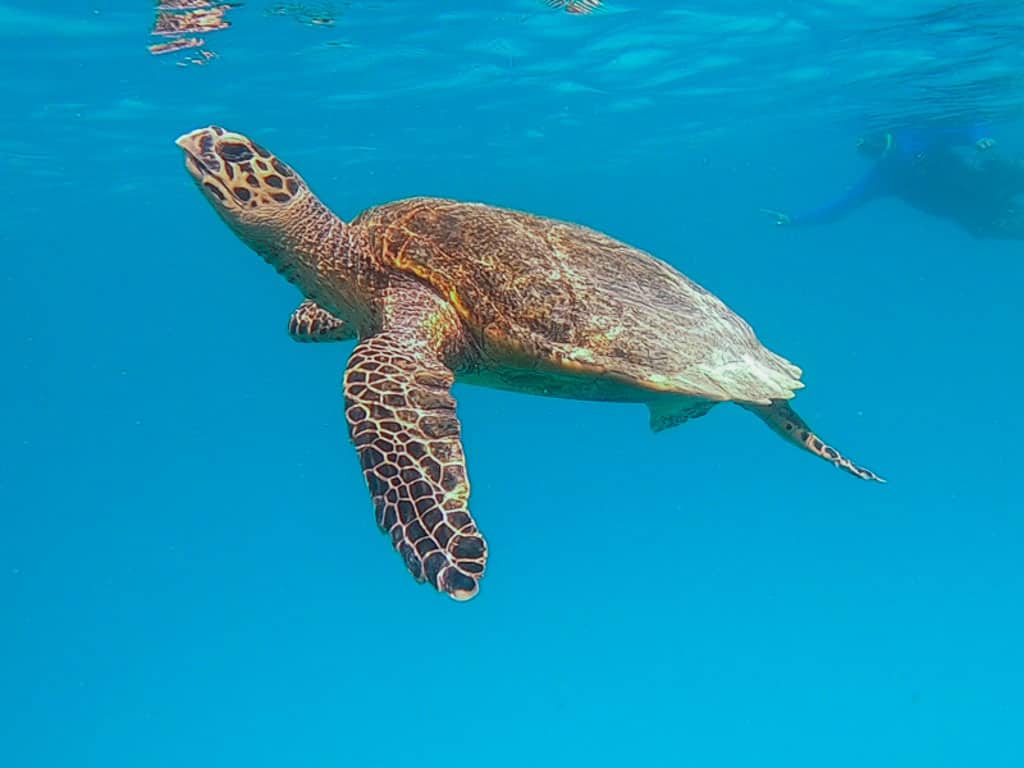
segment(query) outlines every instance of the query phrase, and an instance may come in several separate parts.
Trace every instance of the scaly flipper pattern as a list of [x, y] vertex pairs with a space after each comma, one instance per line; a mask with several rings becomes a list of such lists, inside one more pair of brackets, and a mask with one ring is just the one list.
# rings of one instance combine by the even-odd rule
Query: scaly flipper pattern
[[344, 381], [347, 420], [375, 506], [377, 523], [389, 536], [417, 582], [427, 581], [459, 601], [474, 597], [483, 574], [487, 553], [486, 544], [468, 511], [470, 491], [454, 400], [449, 392], [455, 376], [424, 343], [414, 338], [406, 328], [395, 328], [360, 342], [351, 354]]
[[791, 442], [859, 478], [884, 483], [884, 479], [867, 469], [857, 465], [827, 444], [811, 430], [809, 426], [792, 408], [785, 400], [773, 400], [770, 405], [764, 406], [744, 403], [744, 407], [760, 416], [773, 430]]
[[293, 340], [301, 342], [313, 342], [342, 341], [355, 338], [355, 331], [346, 323], [320, 307], [312, 301], [304, 300], [289, 318], [288, 331]]

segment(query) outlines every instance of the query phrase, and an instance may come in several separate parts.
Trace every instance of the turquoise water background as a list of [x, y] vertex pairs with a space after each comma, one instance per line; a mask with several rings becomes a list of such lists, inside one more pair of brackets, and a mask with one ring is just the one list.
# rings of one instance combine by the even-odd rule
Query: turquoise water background
[[[1003, 146], [1020, 145], [1024, 14], [1017, 2], [779, 2], [611, 3], [595, 15], [568, 15], [533, 1], [337, 3], [334, 26], [307, 26], [256, 1], [230, 11], [231, 28], [208, 36], [219, 57], [201, 68], [149, 55], [150, 2], [63, 2], [0, 4], [2, 227], [0, 424], [0, 764], [8, 768], [239, 766], [901, 766], [1009, 768], [1024, 765], [1021, 440], [1022, 243], [982, 241], [894, 201], [876, 202], [837, 224], [806, 231], [777, 229], [758, 208], [800, 209], [838, 194], [864, 170], [852, 140], [867, 125], [984, 117]], [[784, 443], [742, 409], [724, 406], [680, 429], [651, 435], [643, 408], [555, 400], [456, 386], [477, 519], [490, 544], [489, 570], [476, 600], [460, 605], [413, 582], [377, 526], [346, 430], [339, 383], [350, 344], [297, 345], [284, 326], [300, 296], [225, 228], [187, 178], [175, 137], [210, 122], [247, 133], [292, 164], [342, 218], [386, 200], [425, 193], [488, 202], [588, 224], [660, 256], [718, 295], [753, 325], [764, 343], [806, 370], [799, 411], [829, 442], [890, 480], [887, 486], [859, 482]]]

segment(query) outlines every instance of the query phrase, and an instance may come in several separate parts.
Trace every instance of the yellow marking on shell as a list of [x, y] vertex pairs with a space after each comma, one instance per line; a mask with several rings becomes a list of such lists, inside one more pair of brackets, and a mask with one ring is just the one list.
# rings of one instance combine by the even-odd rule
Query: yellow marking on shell
[[[392, 232], [401, 230], [405, 235], [402, 245], [393, 256], [394, 268], [410, 273], [440, 291], [444, 290], [443, 286], [436, 283], [437, 274], [430, 269], [428, 265], [419, 263], [406, 256], [407, 249], [419, 238], [408, 226], [408, 222], [421, 213], [428, 206], [420, 205], [414, 207], [403, 216], [385, 227], [382, 235], [383, 253], [391, 253], [392, 241]], [[469, 317], [468, 310], [459, 297], [456, 288], [452, 287], [447, 294], [448, 300], [459, 315], [463, 317]]]
[[661, 374], [653, 373], [647, 376], [647, 380], [651, 382], [660, 386], [667, 386], [671, 383], [669, 378]]
[[449, 290], [448, 295], [449, 301], [455, 309], [458, 314], [464, 317], [468, 316], [468, 312], [466, 308], [458, 294], [457, 289], [453, 287]]

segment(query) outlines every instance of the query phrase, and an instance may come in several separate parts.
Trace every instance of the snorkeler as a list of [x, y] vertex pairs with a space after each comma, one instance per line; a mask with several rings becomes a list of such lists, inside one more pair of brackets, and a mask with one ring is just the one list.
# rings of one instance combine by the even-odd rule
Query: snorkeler
[[1024, 159], [1010, 157], [995, 149], [995, 143], [978, 125], [963, 129], [933, 129], [892, 131], [860, 137], [857, 142], [858, 152], [874, 161], [868, 173], [842, 196], [823, 206], [795, 215], [762, 208], [780, 225], [804, 226], [837, 221], [867, 202], [886, 196], [896, 196], [916, 209], [957, 223], [978, 238], [1024, 239]]

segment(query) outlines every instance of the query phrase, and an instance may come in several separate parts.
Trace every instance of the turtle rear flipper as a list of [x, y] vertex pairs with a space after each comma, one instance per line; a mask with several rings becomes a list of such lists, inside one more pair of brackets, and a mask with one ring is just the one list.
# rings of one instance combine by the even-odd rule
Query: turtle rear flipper
[[698, 418], [708, 413], [718, 403], [710, 400], [680, 396], [667, 396], [648, 402], [650, 429], [654, 432], [660, 432], [680, 425], [691, 419]]
[[776, 432], [792, 443], [816, 455], [837, 467], [859, 478], [885, 483], [884, 479], [867, 469], [857, 465], [824, 442], [792, 408], [786, 400], [772, 400], [769, 405], [742, 403], [743, 407], [758, 415]]
[[466, 600], [475, 596], [485, 568], [487, 546], [468, 510], [470, 491], [454, 398], [449, 394], [455, 376], [433, 350], [432, 340], [451, 341], [437, 315], [426, 307], [415, 325], [408, 324], [408, 318], [357, 344], [349, 360], [344, 382], [347, 421], [374, 504], [379, 527], [388, 534], [416, 581], [427, 581], [456, 600]]

